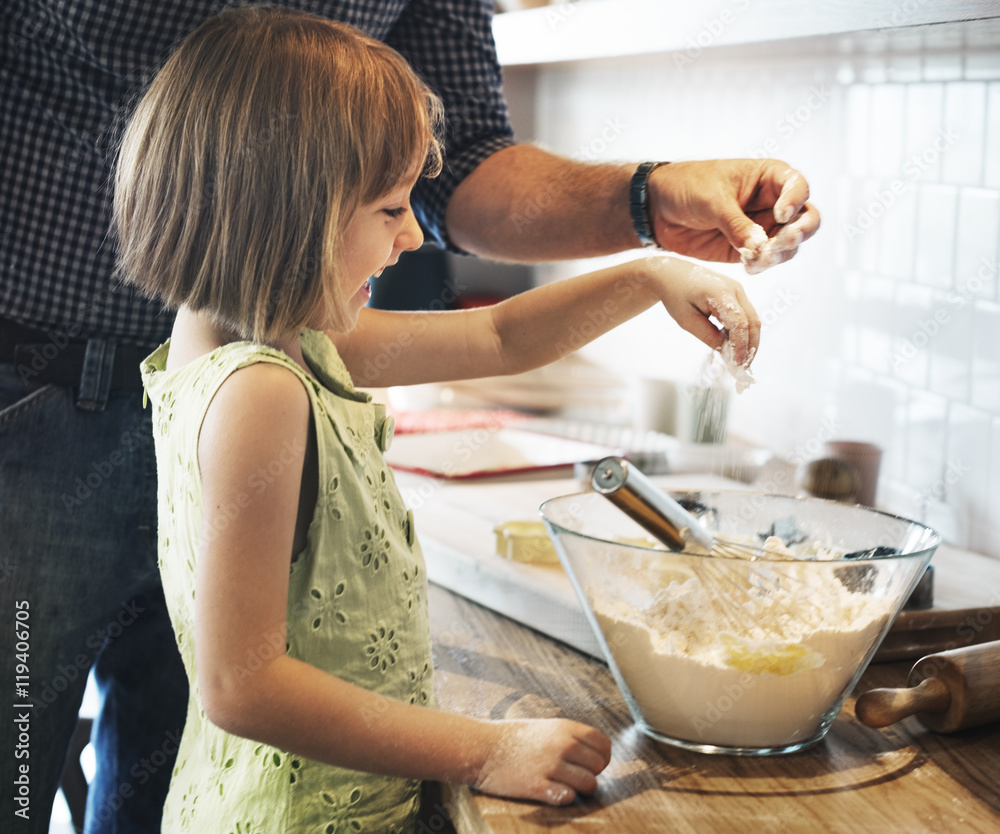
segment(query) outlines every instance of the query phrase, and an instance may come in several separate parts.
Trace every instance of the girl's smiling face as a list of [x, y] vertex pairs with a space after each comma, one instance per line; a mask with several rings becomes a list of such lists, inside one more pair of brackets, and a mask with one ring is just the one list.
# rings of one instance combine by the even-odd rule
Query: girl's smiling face
[[379, 276], [383, 269], [396, 263], [402, 251], [416, 250], [423, 242], [423, 235], [410, 207], [410, 194], [414, 182], [406, 182], [373, 203], [360, 206], [345, 229], [343, 251], [340, 260], [340, 291], [349, 319], [348, 329], [356, 324], [360, 310], [370, 299], [369, 278]]

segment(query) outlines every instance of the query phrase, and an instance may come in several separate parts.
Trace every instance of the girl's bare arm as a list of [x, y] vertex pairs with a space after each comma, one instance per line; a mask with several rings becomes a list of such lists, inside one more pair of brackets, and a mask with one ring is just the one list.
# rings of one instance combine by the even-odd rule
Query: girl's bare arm
[[[345, 767], [396, 776], [469, 783], [491, 793], [561, 804], [596, 788], [596, 776], [610, 761], [610, 742], [600, 731], [568, 720], [498, 722], [479, 720], [398, 702], [357, 687], [283, 653], [267, 661], [259, 657], [259, 646], [284, 646], [289, 567], [309, 425], [309, 399], [300, 381], [285, 369], [260, 363], [235, 372], [221, 387], [207, 413], [200, 436], [199, 461], [202, 477], [206, 536], [199, 555], [196, 585], [196, 656], [202, 700], [207, 717], [224, 730], [311, 758]], [[262, 469], [271, 476], [264, 490], [247, 487]], [[216, 523], [222, 512], [240, 506], [239, 514], [225, 524]], [[248, 674], [247, 657], [261, 659], [260, 667]]]
[[713, 348], [719, 348], [727, 337], [732, 341], [736, 362], [749, 365], [759, 341], [760, 322], [740, 283], [683, 259], [653, 255], [529, 290], [492, 306], [468, 310], [409, 313], [363, 308], [358, 325], [348, 333], [329, 333], [358, 386], [378, 387], [463, 379], [516, 373], [545, 365], [578, 348], [661, 301], [679, 325]]

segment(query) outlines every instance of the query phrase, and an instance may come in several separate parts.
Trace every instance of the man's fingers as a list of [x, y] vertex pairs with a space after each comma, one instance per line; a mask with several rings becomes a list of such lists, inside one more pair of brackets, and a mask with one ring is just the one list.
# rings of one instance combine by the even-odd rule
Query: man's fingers
[[792, 169], [787, 169], [783, 176], [780, 194], [774, 205], [773, 211], [775, 220], [780, 224], [788, 223], [798, 214], [805, 204], [809, 197], [809, 190], [807, 181], [796, 171]]

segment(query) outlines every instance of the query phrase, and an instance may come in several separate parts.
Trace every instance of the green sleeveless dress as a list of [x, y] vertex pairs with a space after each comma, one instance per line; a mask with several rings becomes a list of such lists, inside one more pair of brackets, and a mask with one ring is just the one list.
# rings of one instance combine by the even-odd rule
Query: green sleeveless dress
[[[172, 623], [191, 686], [186, 722], [164, 811], [162, 831], [231, 834], [375, 832], [382, 834], [412, 830], [419, 807], [420, 782], [357, 772], [328, 765], [225, 732], [207, 720], [201, 702], [195, 663], [194, 624], [195, 569], [203, 530], [201, 481], [197, 464], [198, 435], [210, 401], [227, 377], [237, 369], [259, 362], [278, 364], [299, 376], [310, 397], [318, 449], [319, 495], [305, 550], [291, 563], [287, 616], [287, 653], [339, 677], [397, 700], [430, 706], [433, 694], [425, 567], [412, 522], [382, 455], [392, 437], [392, 420], [368, 395], [354, 389], [348, 373], [332, 343], [321, 333], [305, 330], [301, 338], [303, 354], [318, 382], [281, 351], [248, 342], [231, 343], [175, 371], [165, 371], [169, 341], [143, 362], [143, 382], [152, 405], [159, 483], [159, 564]], [[212, 526], [235, 523], [251, 492], [267, 488], [268, 471], [260, 471], [247, 481], [247, 495], [237, 497]], [[248, 677], [279, 649], [277, 632], [244, 658], [239, 670]], [[377, 710], [357, 720], [377, 723]]]

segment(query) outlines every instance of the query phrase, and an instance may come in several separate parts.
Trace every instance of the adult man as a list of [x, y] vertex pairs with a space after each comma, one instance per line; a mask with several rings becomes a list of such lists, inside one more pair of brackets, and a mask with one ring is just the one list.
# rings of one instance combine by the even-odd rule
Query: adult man
[[[155, 469], [148, 416], [143, 410], [137, 362], [168, 335], [173, 317], [116, 282], [107, 218], [108, 182], [117, 136], [130, 103], [180, 39], [224, 4], [210, 0], [124, 2], [13, 0], [0, 23], [0, 183], [0, 253], [0, 610], [20, 627], [3, 645], [0, 680], [18, 685], [0, 720], [0, 758], [3, 770], [0, 816], [5, 831], [44, 831], [88, 673], [93, 665], [103, 701], [94, 736], [99, 768], [88, 798], [88, 831], [156, 831], [185, 710], [186, 684], [160, 591], [155, 552], [156, 510]], [[431, 240], [474, 254], [504, 260], [534, 261], [610, 253], [654, 241], [680, 254], [763, 267], [787, 258], [819, 226], [805, 180], [777, 161], [728, 161], [666, 165], [588, 166], [513, 142], [490, 33], [491, 0], [304, 0], [287, 4], [353, 24], [399, 49], [443, 98], [449, 116], [445, 173], [414, 191], [414, 207]], [[548, 212], [524, 225], [513, 220], [525, 203], [542, 192], [553, 196]], [[252, 144], [273, 141], [267, 134], [246, 137]], [[32, 706], [6, 714], [14, 702]]]

